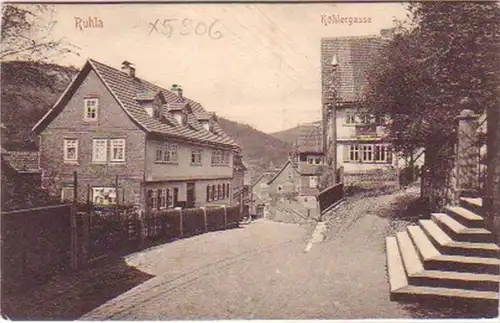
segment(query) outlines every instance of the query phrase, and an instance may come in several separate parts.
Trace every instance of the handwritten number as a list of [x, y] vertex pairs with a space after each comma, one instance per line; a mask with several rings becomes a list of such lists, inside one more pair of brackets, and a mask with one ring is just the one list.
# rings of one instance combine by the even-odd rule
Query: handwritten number
[[222, 36], [222, 35], [221, 31], [217, 30], [216, 31], [212, 31], [212, 30], [214, 26], [219, 20], [215, 20], [210, 26], [208, 34], [211, 39], [217, 40], [221, 38]]
[[[195, 33], [198, 35], [202, 35], [206, 33], [207, 31], [207, 27], [205, 23], [201, 22], [199, 22], [195, 30]], [[202, 31], [200, 31], [200, 27], [202, 27]]]
[[[164, 19], [162, 22], [159, 18], [154, 22], [149, 22], [149, 28], [150, 26], [149, 34], [156, 32], [160, 33], [167, 36], [169, 38], [173, 36], [174, 30], [179, 27], [173, 24], [173, 22], [179, 20], [174, 18], [172, 19]], [[202, 35], [207, 34], [212, 39], [216, 40], [222, 38], [223, 36], [220, 30], [214, 30], [215, 26], [220, 20], [216, 20], [209, 26], [204, 22], [199, 22], [194, 29], [194, 33], [197, 35]], [[182, 20], [181, 25], [182, 30], [179, 31], [179, 34], [184, 36], [187, 35], [191, 32], [193, 32], [193, 22], [190, 18], [186, 18]]]
[[192, 20], [188, 18], [186, 18], [182, 21], [182, 25], [186, 28], [186, 32], [180, 32], [180, 35], [187, 35], [189, 34], [190, 26], [192, 22]]
[[163, 34], [168, 35], [166, 36], [170, 38], [172, 36], [173, 28], [173, 27], [169, 22], [177, 20], [178, 19], [164, 19], [163, 23], [163, 27], [168, 30], [166, 31], [168, 32], [163, 32]]

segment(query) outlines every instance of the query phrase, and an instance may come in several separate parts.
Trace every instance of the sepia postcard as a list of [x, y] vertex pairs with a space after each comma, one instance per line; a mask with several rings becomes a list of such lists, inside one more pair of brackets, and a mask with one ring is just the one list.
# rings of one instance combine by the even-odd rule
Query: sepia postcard
[[2, 8], [0, 51], [1, 101], [1, 312], [3, 320], [118, 320], [122, 321], [225, 320], [342, 320], [498, 319], [500, 267], [500, 2], [339, 2], [293, 1], [279, 2], [98, 1], [4, 2]]

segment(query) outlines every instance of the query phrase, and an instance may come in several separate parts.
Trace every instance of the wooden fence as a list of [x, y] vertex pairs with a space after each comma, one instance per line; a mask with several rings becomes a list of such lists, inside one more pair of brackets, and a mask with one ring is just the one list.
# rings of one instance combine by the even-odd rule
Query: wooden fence
[[343, 183], [338, 183], [324, 190], [319, 193], [318, 198], [320, 210], [320, 215], [325, 213], [326, 212], [337, 202], [343, 197], [343, 187], [344, 189]]
[[54, 206], [6, 212], [1, 214], [1, 285], [3, 292], [9, 292], [21, 289], [26, 286], [45, 281], [56, 273], [67, 269], [70, 265], [71, 241], [71, 205], [58, 205]]
[[78, 212], [74, 204], [63, 205], [2, 213], [2, 233], [1, 240], [2, 256], [1, 263], [3, 292], [15, 292], [45, 282], [58, 272], [71, 268], [75, 270], [112, 255], [121, 255], [140, 250], [156, 244], [217, 230], [223, 230], [240, 226], [240, 206], [187, 209], [178, 209], [154, 211], [142, 216], [129, 210], [121, 210], [118, 215], [108, 216], [97, 216], [89, 212]]

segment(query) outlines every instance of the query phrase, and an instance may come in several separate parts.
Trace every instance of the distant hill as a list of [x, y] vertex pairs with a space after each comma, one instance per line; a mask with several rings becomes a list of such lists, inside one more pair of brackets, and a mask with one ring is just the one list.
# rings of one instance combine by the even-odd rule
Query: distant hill
[[292, 145], [279, 139], [255, 129], [251, 125], [241, 124], [218, 116], [218, 123], [223, 130], [237, 141], [243, 149], [244, 161], [253, 169], [258, 173], [262, 172], [264, 169], [273, 168], [280, 165], [285, 162], [288, 157], [288, 155], [292, 150]]
[[37, 136], [30, 130], [36, 123], [53, 105], [70, 82], [77, 70], [73, 68], [64, 67], [53, 64], [48, 64], [25, 62], [5, 62], [0, 64], [1, 86], [1, 111], [2, 131], [1, 142], [3, 148], [10, 150], [37, 150], [38, 141]]
[[[270, 133], [270, 135], [293, 146], [297, 137], [299, 136], [300, 132], [300, 128], [301, 127], [298, 126], [284, 130], [278, 132]], [[312, 123], [316, 124], [320, 124], [322, 122], [320, 121], [317, 121]]]
[[[77, 72], [75, 68], [65, 67], [53, 64], [48, 64], [24, 62], [5, 62], [0, 64], [1, 82], [1, 110], [2, 132], [1, 140], [2, 148], [10, 150], [36, 150], [38, 145], [38, 139], [31, 129], [38, 121], [55, 103]], [[253, 128], [249, 125], [245, 125], [220, 117], [218, 122], [221, 127], [240, 144], [243, 150], [244, 160], [252, 170], [259, 172], [263, 169], [284, 163], [291, 149], [291, 145]]]

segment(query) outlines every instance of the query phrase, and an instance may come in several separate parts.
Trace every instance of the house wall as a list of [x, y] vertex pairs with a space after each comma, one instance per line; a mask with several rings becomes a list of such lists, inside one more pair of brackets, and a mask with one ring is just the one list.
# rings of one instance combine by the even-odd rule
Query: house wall
[[[124, 189], [125, 202], [130, 204], [134, 201], [136, 194], [140, 194], [140, 183], [143, 179], [145, 163], [144, 155], [145, 145], [145, 134], [126, 114], [92, 69], [62, 111], [46, 128], [40, 135], [40, 165], [43, 170], [43, 180], [44, 186], [50, 188], [51, 194], [60, 196], [62, 185], [73, 183], [73, 172], [76, 171], [78, 176], [78, 199], [83, 202], [87, 199], [87, 186], [114, 186], [117, 175], [119, 187]], [[125, 139], [125, 162], [120, 164], [92, 164], [92, 140], [94, 139]], [[98, 96], [99, 101], [98, 121], [84, 121], [84, 98], [89, 95]], [[64, 163], [63, 139], [78, 139], [78, 163]], [[118, 196], [121, 203], [123, 197]], [[119, 194], [123, 193], [120, 188]], [[110, 148], [108, 144], [108, 155]]]
[[[229, 165], [217, 166], [211, 164], [212, 148], [178, 141], [169, 141], [178, 145], [178, 161], [174, 163], [162, 163], [156, 161], [156, 150], [162, 146], [165, 141], [153, 140], [147, 140], [146, 153], [146, 171], [145, 175], [147, 181], [174, 180], [183, 180], [233, 178], [233, 169], [232, 152], [229, 156]], [[201, 165], [191, 164], [191, 149], [200, 147], [203, 151], [202, 156], [202, 161]]]
[[254, 184], [252, 188], [253, 199], [258, 200], [267, 200], [269, 196], [269, 189], [267, 184], [268, 178], [264, 177]]
[[[299, 190], [299, 186], [300, 174], [292, 166], [290, 162], [284, 169], [268, 186], [268, 190], [270, 194], [286, 194], [300, 191]], [[281, 190], [277, 189], [281, 186]]]
[[[179, 188], [179, 201], [184, 203], [187, 199], [187, 182], [193, 182], [195, 185], [195, 206], [214, 205], [228, 205], [232, 203], [233, 181], [233, 167], [232, 152], [229, 156], [229, 165], [212, 165], [211, 162], [212, 151], [214, 148], [177, 141], [169, 140], [164, 141], [149, 139], [146, 142], [146, 164], [145, 177], [148, 182], [147, 187], [153, 187], [157, 188], [174, 186]], [[177, 162], [170, 162], [168, 163], [156, 161], [156, 153], [157, 149], [162, 147], [165, 142], [169, 142], [176, 143], [178, 147], [177, 154]], [[216, 185], [225, 183], [230, 185], [230, 198], [222, 199], [215, 201], [207, 201], [206, 189], [207, 185]], [[202, 149], [202, 160], [201, 165], [191, 164], [191, 150], [194, 149]]]
[[319, 176], [315, 175], [302, 175], [300, 178], [300, 195], [303, 196], [316, 196], [319, 192], [318, 188], [316, 187], [310, 187], [310, 176], [316, 176], [317, 178], [317, 182], [319, 185]]

